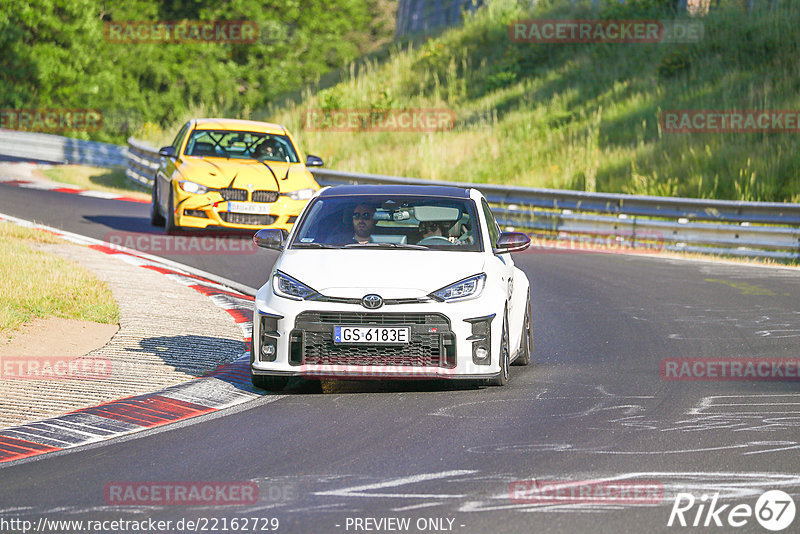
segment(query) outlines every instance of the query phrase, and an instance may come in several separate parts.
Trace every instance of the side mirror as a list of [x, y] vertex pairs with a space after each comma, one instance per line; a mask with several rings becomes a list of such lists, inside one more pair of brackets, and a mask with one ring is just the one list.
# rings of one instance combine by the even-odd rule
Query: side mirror
[[161, 148], [158, 152], [159, 155], [165, 157], [175, 157], [175, 151], [174, 147], [170, 146], [166, 146]]
[[286, 238], [288, 234], [284, 229], [261, 229], [253, 237], [254, 243], [259, 247], [264, 248], [268, 248], [276, 250], [282, 250], [286, 242]]
[[527, 234], [519, 232], [504, 232], [500, 234], [497, 244], [492, 251], [496, 254], [499, 254], [517, 252], [527, 249], [529, 247], [531, 240]]
[[315, 167], [324, 166], [324, 161], [319, 157], [312, 155], [308, 155], [307, 158], [306, 162], [306, 166], [311, 167]]

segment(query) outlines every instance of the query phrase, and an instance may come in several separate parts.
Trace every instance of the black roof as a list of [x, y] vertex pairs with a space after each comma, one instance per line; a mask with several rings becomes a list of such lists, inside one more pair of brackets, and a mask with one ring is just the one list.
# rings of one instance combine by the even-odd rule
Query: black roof
[[415, 195], [460, 198], [469, 198], [469, 190], [464, 188], [447, 186], [425, 185], [344, 185], [331, 187], [323, 191], [319, 196], [324, 197], [360, 195], [383, 195], [387, 194], [396, 195]]

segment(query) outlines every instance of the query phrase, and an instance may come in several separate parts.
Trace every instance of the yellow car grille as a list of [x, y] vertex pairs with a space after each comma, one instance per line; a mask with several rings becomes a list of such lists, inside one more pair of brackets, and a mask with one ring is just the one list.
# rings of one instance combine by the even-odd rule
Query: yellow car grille
[[[248, 201], [248, 193], [246, 189], [230, 188], [222, 188], [217, 190], [226, 201]], [[252, 195], [252, 201], [262, 203], [273, 203], [277, 201], [279, 197], [279, 192], [270, 190], [255, 190]]]
[[255, 202], [272, 203], [278, 201], [279, 194], [277, 191], [263, 190], [259, 190], [253, 192], [252, 198], [254, 203]]
[[226, 201], [247, 201], [248, 192], [244, 189], [230, 188], [223, 188], [217, 190]]

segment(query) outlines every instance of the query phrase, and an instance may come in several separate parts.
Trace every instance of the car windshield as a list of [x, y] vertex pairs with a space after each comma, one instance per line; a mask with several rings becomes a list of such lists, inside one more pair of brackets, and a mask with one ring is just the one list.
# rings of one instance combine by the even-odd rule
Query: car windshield
[[372, 248], [463, 251], [476, 252], [483, 250], [476, 215], [475, 205], [473, 200], [441, 197], [381, 195], [353, 195], [345, 197], [320, 197], [314, 200], [306, 214], [298, 224], [290, 248], [342, 248], [349, 249]]
[[218, 157], [232, 159], [255, 159], [263, 161], [279, 161], [293, 163], [299, 163], [298, 156], [291, 142], [287, 136], [274, 134], [239, 131], [215, 130], [194, 130], [188, 140], [185, 152], [187, 156]]

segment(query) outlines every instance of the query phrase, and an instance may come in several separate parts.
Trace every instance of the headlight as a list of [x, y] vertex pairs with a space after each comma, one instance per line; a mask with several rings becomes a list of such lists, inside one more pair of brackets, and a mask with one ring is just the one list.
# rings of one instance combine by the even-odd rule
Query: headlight
[[290, 199], [295, 200], [308, 200], [314, 195], [315, 191], [313, 188], [308, 188], [304, 189], [299, 190], [286, 192], [285, 195], [290, 197]]
[[439, 301], [452, 301], [478, 297], [481, 293], [485, 283], [486, 275], [482, 273], [459, 281], [436, 291], [428, 295]]
[[317, 291], [297, 280], [279, 271], [277, 271], [273, 277], [273, 291], [276, 295], [295, 300], [304, 300], [318, 294]]
[[208, 191], [208, 187], [191, 181], [185, 180], [179, 181], [179, 185], [183, 191], [192, 194], [203, 194]]

